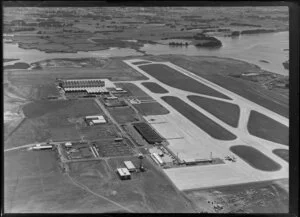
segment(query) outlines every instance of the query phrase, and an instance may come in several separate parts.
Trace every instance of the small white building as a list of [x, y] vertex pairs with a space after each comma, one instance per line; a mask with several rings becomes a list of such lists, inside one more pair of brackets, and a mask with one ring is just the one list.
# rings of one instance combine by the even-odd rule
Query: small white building
[[32, 148], [34, 150], [39, 150], [52, 149], [52, 145], [45, 145], [43, 146], [41, 145], [37, 145]]
[[131, 161], [124, 161], [124, 163], [127, 169], [131, 172], [135, 172], [136, 171], [136, 167], [134, 165]]
[[154, 161], [158, 164], [162, 166], [162, 165], [166, 164], [165, 163], [157, 153], [152, 153], [151, 156]]
[[131, 176], [129, 170], [126, 168], [117, 168], [117, 172], [121, 179], [124, 180], [131, 179]]
[[70, 142], [66, 142], [65, 145], [65, 147], [71, 147], [72, 145], [72, 143]]
[[123, 91], [123, 89], [119, 87], [116, 87], [115, 90], [118, 91]]
[[93, 125], [102, 124], [106, 123], [106, 120], [104, 119], [98, 119], [94, 120], [91, 120], [91, 121]]

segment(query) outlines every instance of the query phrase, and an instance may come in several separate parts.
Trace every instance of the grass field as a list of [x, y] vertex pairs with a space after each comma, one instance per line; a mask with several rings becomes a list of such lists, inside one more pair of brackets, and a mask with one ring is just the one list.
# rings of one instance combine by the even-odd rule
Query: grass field
[[240, 112], [239, 106], [235, 104], [225, 102], [207, 98], [202, 97], [194, 95], [190, 95], [186, 97], [191, 101], [215, 116], [224, 122], [228, 124], [233, 127], [237, 127], [238, 125], [239, 118]]
[[142, 85], [143, 85], [151, 91], [151, 92], [156, 93], [169, 93], [168, 90], [167, 90], [156, 83], [152, 82], [143, 82]]
[[50, 112], [56, 112], [56, 111], [61, 109], [65, 109], [71, 105], [75, 103], [74, 102], [61, 100], [62, 101], [45, 101], [33, 102], [28, 104], [23, 107], [23, 111], [26, 117], [29, 118], [34, 118], [42, 116]]
[[[62, 173], [58, 164], [56, 153], [49, 151], [14, 151], [9, 153], [5, 153], [4, 168], [5, 177], [4, 184], [4, 206], [5, 212], [24, 213], [85, 213], [125, 211], [111, 203], [84, 190], [77, 185], [66, 175]], [[88, 168], [84, 168], [80, 171], [81, 176], [92, 177], [89, 173], [93, 165], [100, 170], [102, 165], [106, 166], [104, 162], [99, 163], [91, 162]], [[90, 179], [89, 181], [92, 185], [103, 184], [108, 176], [103, 171], [103, 177], [99, 179], [99, 174], [96, 179]], [[86, 166], [86, 163], [80, 163], [80, 165]]]
[[172, 87], [196, 93], [210, 95], [208, 96], [213, 96], [227, 99], [231, 99], [230, 98], [223, 94], [201, 83], [200, 83], [193, 79], [181, 73], [176, 70], [171, 68], [168, 66], [161, 64], [152, 64], [150, 65], [138, 66], [147, 73], [154, 77], [160, 81]]
[[[76, 182], [81, 183], [97, 194], [105, 196], [105, 197], [118, 203], [125, 207], [130, 209], [134, 212], [173, 212], [195, 212], [189, 201], [184, 198], [180, 192], [176, 190], [170, 182], [161, 171], [155, 168], [147, 158], [144, 159], [144, 166], [148, 170], [145, 172], [132, 174], [132, 179], [121, 181], [116, 172], [116, 168], [120, 167], [124, 167], [123, 161], [128, 160], [132, 161], [138, 167], [138, 157], [122, 157], [118, 158], [112, 158], [107, 161], [72, 163], [70, 165], [71, 171], [71, 175]], [[105, 208], [106, 204], [100, 203], [96, 205], [91, 203], [100, 210]], [[121, 208], [120, 212], [125, 212]]]
[[252, 147], [243, 145], [237, 145], [235, 146], [230, 147], [230, 148], [231, 151], [242, 159], [250, 165], [255, 168], [260, 170], [267, 171], [276, 171], [280, 169], [281, 167], [280, 165], [268, 157], [258, 150]]
[[289, 146], [289, 128], [282, 124], [260, 113], [255, 111], [251, 111], [248, 123], [248, 130], [250, 134], [267, 140]]
[[201, 129], [212, 137], [216, 139], [223, 140], [232, 140], [236, 139], [236, 136], [219, 125], [194, 108], [187, 104], [179, 98], [171, 96], [165, 96], [160, 98], [164, 99], [163, 100], [184, 116]]
[[21, 124], [17, 126], [17, 127], [10, 135], [5, 138], [4, 145], [4, 149], [9, 148], [16, 147], [18, 146], [36, 142], [41, 142], [45, 141], [50, 138], [51, 138], [51, 133], [48, 127], [45, 127], [43, 123], [41, 121], [37, 120], [31, 120], [26, 118]]
[[132, 96], [133, 96], [139, 99], [140, 98], [151, 100], [153, 100], [152, 97], [151, 97], [141, 89], [139, 87], [132, 83], [116, 83], [116, 86], [119, 87], [120, 87], [127, 91], [127, 95]]
[[128, 107], [109, 107], [107, 108], [110, 113], [118, 123], [122, 124], [139, 120], [137, 116], [133, 110], [132, 108]]
[[148, 103], [134, 104], [133, 105], [139, 112], [141, 114], [145, 116], [150, 115], [161, 115], [168, 114], [169, 112], [167, 109], [157, 102], [146, 102]]
[[276, 149], [272, 151], [273, 153], [281, 158], [286, 161], [289, 162], [289, 150], [285, 149]]
[[[288, 179], [285, 180], [271, 181], [255, 183], [251, 183], [238, 185], [233, 185], [222, 187], [198, 190], [193, 190], [185, 191], [185, 193], [188, 197], [196, 202], [198, 206], [206, 210], [210, 213], [218, 212], [221, 213], [287, 213], [289, 210], [289, 193], [282, 186], [282, 184], [288, 184]], [[223, 209], [219, 210], [213, 208], [213, 206], [217, 204], [222, 205]]]
[[5, 141], [5, 147], [13, 147], [29, 143], [46, 141], [48, 139], [53, 139], [54, 141], [63, 140], [72, 140], [80, 138], [82, 136], [93, 139], [99, 136], [101, 137], [105, 136], [112, 137], [116, 137], [116, 128], [108, 123], [104, 125], [95, 126], [91, 127], [87, 127], [83, 120], [84, 117], [88, 115], [101, 115], [103, 113], [94, 100], [88, 99], [83, 100], [70, 100], [66, 101], [62, 100], [54, 101], [39, 101], [28, 104], [24, 107], [24, 112], [27, 117], [22, 123]]
[[147, 59], [155, 61], [163, 61], [161, 60], [169, 61], [177, 65], [190, 71], [191, 72], [204, 78], [247, 99], [267, 108], [283, 116], [288, 117], [289, 115], [289, 94], [287, 89], [284, 94], [275, 92], [275, 89], [269, 90], [257, 83], [232, 76], [233, 75], [240, 75], [243, 73], [261, 73], [261, 70], [256, 66], [239, 60], [211, 57], [195, 57], [180, 55], [163, 55], [155, 57], [156, 56], [147, 57]]
[[83, 135], [85, 139], [96, 140], [94, 139], [105, 138], [113, 138], [118, 137], [118, 131], [116, 127], [114, 125], [110, 124], [102, 124], [104, 125], [99, 125], [88, 127], [83, 127], [79, 129], [79, 133], [82, 137]]
[[59, 92], [55, 84], [51, 84], [47, 85], [42, 85], [39, 89], [38, 95], [38, 99], [45, 99], [49, 96], [54, 96], [58, 97], [59, 96]]

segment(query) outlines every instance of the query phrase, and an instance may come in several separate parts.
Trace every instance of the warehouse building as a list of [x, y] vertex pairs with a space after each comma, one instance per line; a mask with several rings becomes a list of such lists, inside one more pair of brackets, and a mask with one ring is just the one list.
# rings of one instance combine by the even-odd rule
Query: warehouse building
[[42, 150], [51, 149], [54, 147], [51, 145], [39, 145], [39, 144], [35, 146], [31, 149], [36, 150]]
[[139, 133], [149, 144], [153, 144], [162, 142], [163, 140], [153, 128], [146, 123], [142, 122], [140, 123], [134, 123], [133, 125], [134, 127]]
[[61, 86], [64, 88], [87, 87], [104, 87], [105, 85], [105, 81], [101, 79], [74, 79], [70, 80], [64, 80], [61, 82]]
[[126, 167], [128, 170], [129, 171], [131, 172], [135, 172], [136, 171], [136, 167], [134, 165], [131, 161], [124, 161], [124, 163]]
[[67, 93], [81, 92], [91, 94], [108, 94], [109, 92], [106, 87], [110, 87], [113, 86], [112, 82], [111, 82], [106, 79], [74, 79], [70, 80], [60, 80], [60, 84], [59, 84], [64, 90]]
[[121, 180], [127, 180], [131, 179], [131, 176], [129, 170], [126, 168], [118, 168], [117, 171], [118, 175], [120, 176]]
[[107, 122], [104, 117], [105, 116], [100, 115], [98, 116], [86, 116], [85, 118], [86, 122], [90, 125], [94, 125], [103, 124]]

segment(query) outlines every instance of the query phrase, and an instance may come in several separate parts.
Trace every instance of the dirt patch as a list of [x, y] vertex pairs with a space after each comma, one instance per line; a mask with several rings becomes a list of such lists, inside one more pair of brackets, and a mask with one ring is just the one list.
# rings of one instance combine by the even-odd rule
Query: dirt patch
[[186, 103], [177, 97], [169, 96], [165, 96], [160, 98], [164, 99], [163, 100], [188, 119], [212, 137], [216, 139], [223, 140], [233, 140], [237, 138], [236, 136], [207, 117], [203, 114]]
[[281, 158], [287, 162], [289, 162], [289, 150], [285, 149], [276, 149], [272, 151], [273, 153]]
[[194, 95], [190, 95], [186, 97], [191, 101], [215, 116], [226, 123], [233, 127], [237, 127], [238, 125], [239, 117], [240, 113], [240, 109], [238, 105], [222, 101], [206, 98]]
[[187, 91], [188, 91], [201, 94], [205, 94], [211, 96], [219, 97], [221, 98], [230, 99], [230, 98], [223, 94], [187, 76], [170, 67], [163, 64], [149, 64], [151, 65], [148, 65], [138, 66], [147, 73], [154, 77], [160, 81], [172, 87]]
[[260, 113], [255, 111], [251, 111], [248, 123], [248, 130], [250, 134], [258, 137], [263, 139], [289, 146], [289, 128], [271, 118]]
[[281, 167], [278, 163], [277, 163], [265, 155], [261, 152], [254, 148], [250, 146], [241, 145], [231, 146], [230, 149], [231, 151], [242, 159], [250, 165], [255, 168], [260, 170], [267, 171], [276, 171], [282, 168]]
[[192, 200], [196, 202], [199, 207], [204, 208], [210, 213], [279, 213], [288, 213], [289, 209], [289, 198], [288, 187], [286, 191], [280, 184], [289, 180], [279, 180], [277, 181], [273, 181], [253, 183], [213, 188], [209, 189], [197, 190], [193, 190], [185, 191], [185, 194]]
[[169, 93], [168, 90], [167, 90], [156, 83], [152, 82], [143, 82], [142, 85], [143, 85], [151, 91], [151, 92], [156, 93]]

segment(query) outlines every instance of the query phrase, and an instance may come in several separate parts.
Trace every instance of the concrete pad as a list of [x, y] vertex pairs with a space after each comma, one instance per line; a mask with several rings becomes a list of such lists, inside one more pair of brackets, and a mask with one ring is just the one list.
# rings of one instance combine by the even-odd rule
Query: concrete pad
[[250, 181], [251, 178], [254, 181], [249, 175], [246, 179], [245, 174], [234, 170], [228, 165], [224, 164], [219, 165], [199, 166], [195, 166], [178, 168], [164, 169], [165, 172], [168, 176], [180, 190], [184, 190], [209, 187], [225, 185], [236, 184]]

